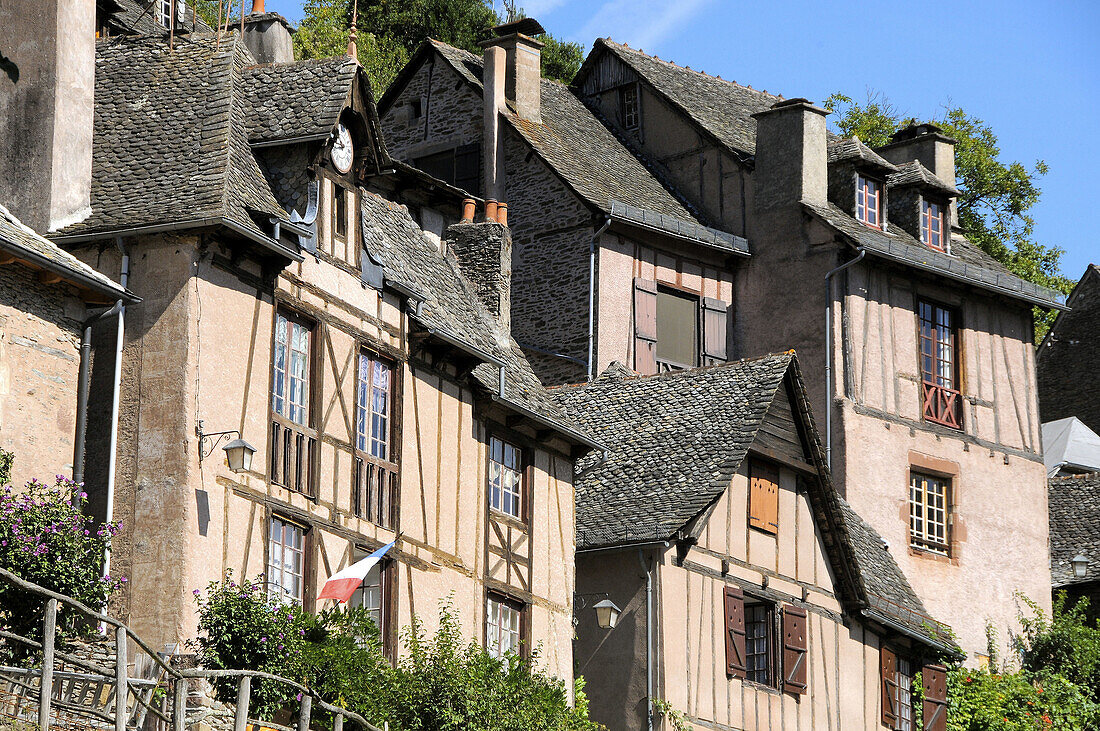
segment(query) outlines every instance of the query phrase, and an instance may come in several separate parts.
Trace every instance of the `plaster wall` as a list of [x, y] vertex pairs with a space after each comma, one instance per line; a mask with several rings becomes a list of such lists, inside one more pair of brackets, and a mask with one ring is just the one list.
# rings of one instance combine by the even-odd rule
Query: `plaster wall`
[[[729, 305], [728, 327], [731, 334], [739, 313], [734, 300], [735, 274], [727, 263], [719, 259], [667, 248], [660, 248], [631, 234], [613, 228], [601, 235], [598, 258], [598, 303], [596, 373], [602, 372], [612, 361], [620, 361], [633, 369], [635, 344], [633, 290], [635, 277], [654, 281], [705, 297], [721, 300]], [[731, 358], [735, 349], [728, 334], [727, 345]]]
[[57, 473], [71, 478], [74, 444], [81, 334], [80, 322], [85, 316], [85, 307], [74, 289], [64, 282], [46, 286], [39, 281], [37, 272], [18, 261], [0, 267], [0, 448], [15, 455], [10, 482], [18, 488], [34, 477], [49, 483]]
[[[117, 608], [153, 647], [194, 637], [196, 625], [192, 592], [232, 571], [236, 579], [262, 577], [267, 563], [269, 521], [274, 514], [306, 528], [306, 608], [328, 576], [393, 538], [397, 533], [355, 516], [352, 502], [357, 356], [363, 348], [387, 358], [395, 366], [395, 447], [400, 468], [398, 526], [402, 535], [389, 557], [387, 634], [390, 651], [397, 654], [396, 630], [418, 615], [432, 631], [442, 602], [449, 600], [469, 637], [483, 641], [486, 589], [504, 592], [530, 605], [531, 644], [540, 646], [547, 672], [572, 681], [573, 510], [572, 463], [559, 446], [543, 447], [530, 431], [531, 527], [514, 536], [506, 552], [494, 536], [485, 494], [487, 423], [503, 424], [503, 415], [484, 411], [451, 367], [409, 357], [402, 301], [364, 286], [350, 263], [321, 252], [276, 273], [221, 239], [210, 236], [156, 237], [130, 243], [133, 288], [145, 301], [127, 314], [127, 348], [124, 354], [124, 397], [116, 508], [126, 527], [117, 544], [113, 565], [131, 581]], [[316, 494], [313, 498], [269, 481], [273, 326], [277, 305], [290, 309], [313, 321], [311, 428], [318, 438]], [[198, 419], [206, 432], [236, 430], [257, 449], [250, 472], [232, 474], [219, 444], [199, 462]], [[109, 249], [101, 256], [85, 252], [108, 272], [118, 268], [115, 256]]]

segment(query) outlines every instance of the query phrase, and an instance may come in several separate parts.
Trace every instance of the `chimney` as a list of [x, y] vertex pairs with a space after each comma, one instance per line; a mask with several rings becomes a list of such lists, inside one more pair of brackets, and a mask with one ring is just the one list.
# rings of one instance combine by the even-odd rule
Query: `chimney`
[[494, 47], [503, 49], [505, 53], [505, 83], [504, 94], [518, 116], [540, 124], [541, 80], [541, 50], [544, 44], [532, 37], [546, 32], [533, 18], [524, 18], [494, 28], [495, 37], [481, 44], [487, 50]]
[[504, 225], [489, 221], [481, 223], [460, 222], [449, 227], [446, 233], [447, 248], [453, 252], [466, 278], [472, 283], [479, 298], [499, 321], [506, 333], [510, 333], [510, 299], [512, 244], [510, 230]]
[[244, 17], [244, 33], [243, 38], [245, 45], [258, 63], [281, 63], [294, 61], [291, 34], [295, 32], [284, 17], [275, 12], [265, 12], [265, 0], [253, 0], [252, 13]]
[[0, 1], [0, 131], [0, 202], [31, 228], [43, 234], [81, 220], [90, 213], [95, 55], [95, 0], [42, 0], [30, 3]]
[[828, 112], [801, 98], [779, 101], [769, 109], [752, 115], [757, 121], [755, 164], [753, 176], [753, 206], [760, 210], [802, 202], [824, 206], [827, 202], [827, 159], [825, 118]]
[[[954, 144], [955, 140], [943, 134], [941, 128], [934, 124], [910, 122], [910, 124], [892, 135], [892, 142], [875, 150], [880, 155], [897, 166], [912, 160], [917, 160], [936, 176], [953, 187], [956, 185]], [[958, 227], [956, 204], [953, 199], [950, 206], [951, 226]]]
[[506, 52], [501, 46], [485, 45], [483, 56], [483, 121], [482, 144], [483, 166], [483, 194], [486, 199], [496, 201], [504, 196], [504, 176], [503, 137], [500, 132], [501, 117], [499, 113], [505, 110], [505, 78]]

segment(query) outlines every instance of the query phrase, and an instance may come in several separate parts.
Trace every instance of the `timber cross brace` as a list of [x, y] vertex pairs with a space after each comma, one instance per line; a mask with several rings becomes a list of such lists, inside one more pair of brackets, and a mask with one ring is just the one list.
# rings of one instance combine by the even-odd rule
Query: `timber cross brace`
[[[273, 674], [247, 670], [184, 670], [171, 667], [170, 658], [154, 651], [123, 623], [70, 598], [24, 580], [0, 568], [0, 581], [42, 601], [42, 641], [10, 631], [11, 627], [0, 628], [0, 640], [17, 657], [26, 657], [26, 667], [0, 665], [0, 723], [5, 719], [38, 725], [41, 731], [113, 724], [115, 731], [142, 729], [150, 715], [171, 731], [182, 731], [197, 724], [199, 708], [192, 708], [192, 721], [188, 723], [188, 687], [191, 680], [236, 680], [237, 694], [233, 725], [234, 731], [265, 727], [289, 731], [309, 731], [314, 706], [332, 716], [332, 731], [342, 731], [346, 719], [365, 731], [383, 731], [354, 712], [327, 703], [307, 686]], [[253, 679], [264, 679], [287, 686], [288, 694], [295, 693], [298, 708], [296, 729], [290, 729], [266, 719], [248, 718]], [[112, 667], [106, 667], [58, 648], [58, 627], [82, 625], [113, 629], [113, 636], [103, 635], [101, 649], [113, 655]], [[155, 679], [129, 677], [131, 646], [147, 656], [156, 674]], [[77, 668], [76, 672], [63, 669], [67, 665]]]

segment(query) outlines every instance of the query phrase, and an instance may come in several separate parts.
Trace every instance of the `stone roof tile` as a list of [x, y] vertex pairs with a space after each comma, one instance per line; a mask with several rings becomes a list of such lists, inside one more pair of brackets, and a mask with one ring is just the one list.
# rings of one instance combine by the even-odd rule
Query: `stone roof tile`
[[[1052, 585], [1056, 588], [1097, 581], [1100, 576], [1100, 471], [1088, 474], [1069, 477], [1054, 477], [1049, 480], [1048, 497]], [[1071, 562], [1078, 553], [1089, 559], [1088, 572], [1084, 578], [1076, 578]]]
[[243, 86], [250, 142], [254, 143], [324, 135], [330, 132], [339, 120], [340, 113], [350, 101], [351, 89], [359, 65], [347, 55], [324, 59], [313, 59], [284, 63], [276, 63], [250, 66], [242, 70]]

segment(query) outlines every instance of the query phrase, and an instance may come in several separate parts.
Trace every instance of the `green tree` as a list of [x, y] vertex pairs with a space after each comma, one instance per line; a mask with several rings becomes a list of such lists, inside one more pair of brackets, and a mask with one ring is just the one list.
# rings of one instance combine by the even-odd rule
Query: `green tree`
[[[1031, 169], [1018, 161], [1002, 162], [997, 136], [989, 125], [957, 106], [946, 106], [941, 116], [932, 121], [955, 140], [957, 186], [961, 194], [957, 202], [960, 229], [968, 239], [1021, 278], [1066, 293], [1071, 290], [1074, 282], [1063, 275], [1060, 269], [1062, 249], [1040, 243], [1034, 239], [1034, 221], [1031, 211], [1040, 198], [1039, 178], [1049, 172], [1046, 163], [1038, 160]], [[836, 127], [845, 136], [855, 136], [873, 148], [885, 144], [893, 133], [912, 120], [905, 120], [892, 103], [880, 94], [868, 94], [866, 101], [860, 104], [844, 94], [835, 93], [826, 100], [825, 105], [837, 112]], [[1046, 333], [1056, 313], [1035, 308], [1036, 341]]]
[[548, 34], [541, 34], [536, 38], [544, 44], [541, 56], [541, 72], [544, 77], [569, 84], [579, 70], [584, 58], [584, 48], [578, 42], [567, 42]]

